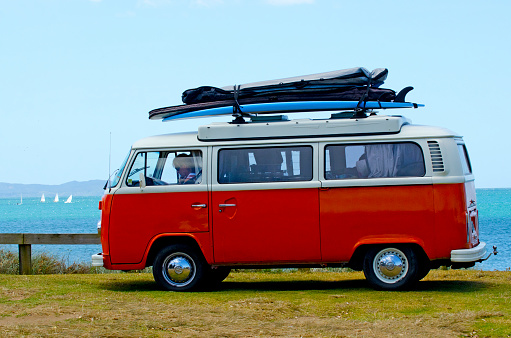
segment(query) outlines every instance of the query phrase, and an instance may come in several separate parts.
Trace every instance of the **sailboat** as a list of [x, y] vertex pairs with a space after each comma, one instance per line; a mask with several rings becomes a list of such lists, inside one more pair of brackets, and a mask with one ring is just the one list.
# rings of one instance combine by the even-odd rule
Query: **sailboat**
[[21, 198], [19, 203], [16, 204], [18, 205], [22, 205], [23, 204], [22, 195], [21, 193]]
[[54, 202], [59, 202], [58, 193], [57, 193], [55, 197]]
[[72, 196], [71, 194], [65, 202], [66, 203], [72, 203]]
[[45, 200], [45, 197], [43, 192], [41, 199], [41, 203], [42, 201], [44, 204]]

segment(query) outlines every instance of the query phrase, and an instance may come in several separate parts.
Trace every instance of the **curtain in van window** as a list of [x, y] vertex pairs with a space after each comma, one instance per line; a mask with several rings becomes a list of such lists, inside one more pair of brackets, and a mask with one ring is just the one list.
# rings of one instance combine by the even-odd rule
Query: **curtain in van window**
[[326, 146], [325, 156], [325, 177], [328, 179], [345, 179], [368, 178], [397, 177], [420, 177], [425, 175], [425, 171], [423, 154], [421, 149], [417, 144], [409, 142], [391, 143], [367, 144], [339, 145]]
[[395, 144], [396, 164], [396, 176], [425, 176], [425, 169], [423, 156], [422, 152], [419, 147], [415, 144], [411, 143], [403, 143], [399, 144]]
[[392, 144], [376, 144], [366, 146], [366, 153], [368, 168], [369, 172], [367, 176], [368, 178], [381, 177], [394, 177], [396, 172], [396, 159], [394, 155], [393, 146]]
[[399, 144], [381, 144], [367, 145], [366, 150], [368, 173], [366, 177], [370, 178], [389, 177], [416, 176], [422, 176], [425, 174], [424, 163], [422, 153], [417, 145], [410, 143], [401, 143]]

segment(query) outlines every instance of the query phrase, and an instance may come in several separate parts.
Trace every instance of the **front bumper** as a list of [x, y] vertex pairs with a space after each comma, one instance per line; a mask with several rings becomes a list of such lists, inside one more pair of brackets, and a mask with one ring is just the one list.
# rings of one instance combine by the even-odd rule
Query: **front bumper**
[[97, 253], [99, 254], [92, 255], [92, 266], [97, 267], [103, 267], [103, 254], [101, 253]]
[[470, 249], [460, 249], [451, 251], [451, 262], [460, 262], [462, 263], [467, 262], [476, 262], [484, 260], [484, 256], [486, 255], [486, 242], [480, 242], [477, 246]]

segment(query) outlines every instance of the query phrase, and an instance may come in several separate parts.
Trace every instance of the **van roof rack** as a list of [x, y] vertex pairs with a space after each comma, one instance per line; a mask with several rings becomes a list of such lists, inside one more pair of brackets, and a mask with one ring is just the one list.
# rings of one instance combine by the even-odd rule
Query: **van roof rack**
[[385, 109], [414, 108], [423, 107], [423, 104], [419, 104], [407, 102], [364, 102], [361, 108], [358, 101], [301, 101], [297, 102], [287, 102], [263, 103], [240, 105], [238, 115], [234, 114], [232, 106], [226, 106], [201, 110], [197, 111], [185, 112], [170, 115], [164, 118], [163, 121], [170, 121], [180, 119], [204, 117], [211, 117], [225, 115], [232, 115], [237, 118], [250, 117], [255, 114], [262, 115], [271, 114], [309, 112], [322, 111], [333, 111], [346, 110], [355, 111], [354, 118], [361, 118], [366, 116], [365, 113], [374, 109]]

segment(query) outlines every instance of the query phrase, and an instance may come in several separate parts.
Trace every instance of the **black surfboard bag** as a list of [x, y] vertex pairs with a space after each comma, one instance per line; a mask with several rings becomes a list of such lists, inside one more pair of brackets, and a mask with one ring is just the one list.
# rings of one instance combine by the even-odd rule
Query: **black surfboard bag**
[[[325, 99], [321, 97], [336, 95], [328, 100], [355, 101], [362, 100], [371, 100], [390, 101], [394, 99], [396, 93], [389, 89], [379, 89], [388, 75], [388, 70], [384, 68], [378, 68], [369, 73], [364, 67], [356, 68], [297, 77], [259, 82], [230, 87], [221, 88], [210, 86], [204, 86], [184, 91], [182, 95], [182, 101], [186, 104], [193, 104], [209, 102], [234, 100], [236, 96], [241, 105], [241, 100], [253, 98], [257, 99], [251, 103], [286, 101], [320, 100]], [[362, 94], [368, 96], [363, 98]]]
[[[258, 103], [284, 102], [305, 101], [360, 101], [361, 97], [366, 101], [372, 101], [391, 102], [395, 100], [397, 94], [391, 89], [373, 88], [361, 87], [351, 87], [321, 93], [313, 92], [289, 93], [278, 95], [274, 95], [238, 98], [239, 105]], [[149, 112], [149, 119], [158, 119], [193, 111], [228, 106], [234, 106], [236, 103], [231, 94], [231, 99], [225, 100], [193, 103], [155, 109]]]
[[[241, 92], [237, 95], [239, 104], [279, 102], [298, 101], [357, 101], [361, 100], [368, 101], [375, 101], [390, 102], [394, 100], [396, 96], [396, 92], [390, 89], [380, 88], [348, 86], [349, 87], [304, 89], [251, 93]], [[234, 101], [234, 93], [220, 88], [204, 86], [188, 90], [183, 93], [183, 102], [186, 104], [192, 104], [223, 101]]]

